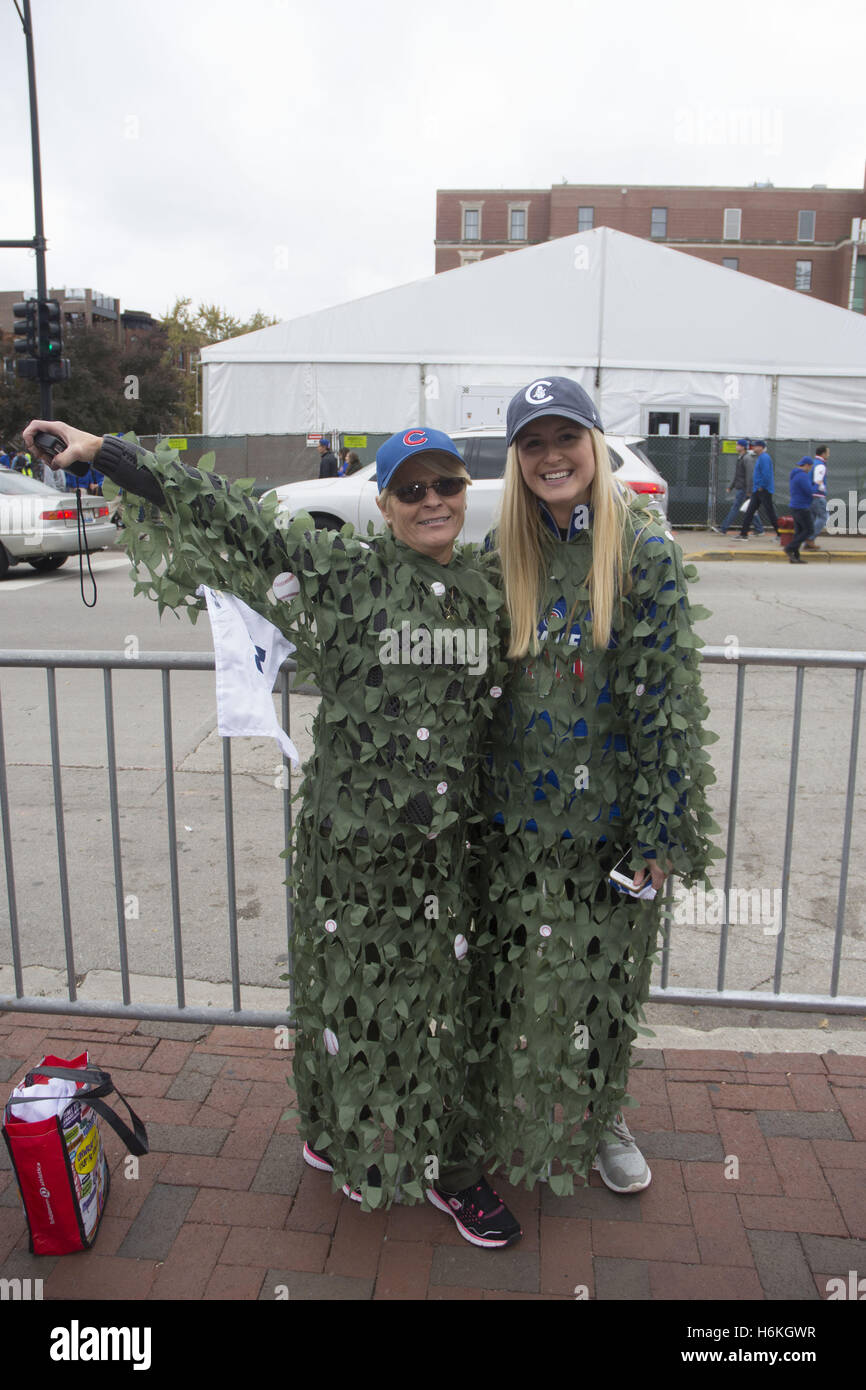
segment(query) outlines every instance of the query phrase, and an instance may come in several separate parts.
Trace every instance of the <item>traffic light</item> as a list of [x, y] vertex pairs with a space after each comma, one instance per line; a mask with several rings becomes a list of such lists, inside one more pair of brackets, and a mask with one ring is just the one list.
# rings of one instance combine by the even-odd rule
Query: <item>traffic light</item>
[[62, 315], [59, 302], [55, 299], [31, 300], [14, 304], [14, 351], [16, 355], [16, 374], [19, 379], [55, 383], [67, 380], [70, 374], [69, 360], [62, 357]]
[[[38, 328], [38, 307], [36, 299], [13, 304], [14, 326], [14, 353], [35, 358], [39, 357]], [[19, 367], [25, 365], [19, 362]]]
[[52, 357], [43, 360], [44, 380], [53, 384], [67, 380], [70, 376], [70, 362], [68, 358], [61, 358]]
[[62, 316], [59, 302], [55, 299], [38, 300], [38, 352], [40, 357], [50, 362], [61, 358], [62, 346]]

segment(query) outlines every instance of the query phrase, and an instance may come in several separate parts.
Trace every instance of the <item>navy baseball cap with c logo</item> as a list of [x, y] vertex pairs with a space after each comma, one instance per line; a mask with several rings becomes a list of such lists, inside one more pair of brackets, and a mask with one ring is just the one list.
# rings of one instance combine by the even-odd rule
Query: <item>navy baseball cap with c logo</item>
[[508, 406], [506, 425], [506, 443], [509, 447], [521, 429], [532, 421], [545, 416], [561, 416], [589, 428], [603, 429], [597, 408], [587, 393], [575, 382], [567, 378], [553, 376], [537, 379], [515, 394]]
[[463, 462], [463, 458], [448, 435], [441, 431], [424, 427], [418, 427], [397, 432], [381, 445], [376, 454], [378, 491], [384, 491], [393, 475], [403, 462], [412, 457], [429, 453], [445, 454]]

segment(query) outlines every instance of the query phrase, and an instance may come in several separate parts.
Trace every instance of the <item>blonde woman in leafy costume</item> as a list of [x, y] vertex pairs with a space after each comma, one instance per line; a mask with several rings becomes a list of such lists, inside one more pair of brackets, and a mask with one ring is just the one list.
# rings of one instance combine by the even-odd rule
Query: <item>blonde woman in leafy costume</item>
[[[68, 444], [53, 466], [91, 460], [132, 498], [124, 507], [122, 542], [159, 603], [198, 615], [200, 584], [232, 592], [290, 636], [322, 692], [294, 843], [296, 896], [293, 948], [298, 1030], [293, 1070], [306, 1160], [367, 1209], [427, 1198], [453, 1218], [467, 1241], [491, 1249], [517, 1241], [521, 1228], [483, 1176], [477, 1121], [463, 1096], [473, 1059], [468, 1028], [472, 926], [467, 900], [468, 827], [476, 820], [481, 747], [506, 669], [497, 649], [501, 595], [488, 576], [492, 562], [454, 548], [465, 514], [467, 474], [452, 441], [438, 430], [406, 430], [391, 438], [377, 453], [379, 504], [388, 529], [365, 542], [353, 534], [315, 531], [308, 516], [277, 526], [275, 499], [257, 504], [240, 488], [210, 473], [183, 466], [171, 450], [149, 454], [127, 441], [84, 434], [60, 423], [33, 421], [26, 435], [45, 428]], [[279, 574], [294, 573], [301, 593], [291, 604], [276, 602], [270, 585]], [[393, 1152], [384, 1149], [386, 1130], [393, 1136]]]
[[490, 831], [482, 858], [488, 901], [477, 942], [478, 994], [490, 991], [497, 1020], [478, 1029], [485, 1087], [480, 1099], [491, 1161], [507, 1165], [512, 1181], [532, 1186], [553, 1162], [564, 1169], [550, 1178], [554, 1192], [563, 1195], [595, 1165], [614, 1192], [636, 1192], [649, 1185], [651, 1173], [623, 1120], [630, 1052], [648, 990], [659, 919], [659, 899], [630, 897], [607, 881], [617, 864], [639, 891], [661, 893], [668, 871], [688, 882], [702, 881], [715, 850], [704, 788], [714, 780], [703, 745], [716, 739], [701, 727], [707, 711], [699, 680], [693, 619], [706, 613], [689, 607], [681, 551], [668, 529], [613, 478], [598, 412], [588, 395], [569, 379], [552, 377], [532, 382], [513, 397], [507, 415], [508, 452], [500, 524], [487, 543], [499, 553], [510, 623], [511, 676], [494, 716], [489, 794]]

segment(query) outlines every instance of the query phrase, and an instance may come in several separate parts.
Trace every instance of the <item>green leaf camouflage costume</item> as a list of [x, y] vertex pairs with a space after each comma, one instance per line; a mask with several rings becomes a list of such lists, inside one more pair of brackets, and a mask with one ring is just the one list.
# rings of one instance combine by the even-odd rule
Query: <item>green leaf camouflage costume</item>
[[484, 849], [486, 911], [481, 914], [474, 955], [478, 996], [490, 995], [494, 1017], [481, 1011], [476, 1045], [484, 1065], [473, 1073], [484, 1083], [478, 1097], [489, 1167], [505, 1164], [512, 1182], [532, 1186], [553, 1162], [565, 1170], [551, 1177], [552, 1189], [561, 1196], [573, 1190], [573, 1173], [587, 1177], [602, 1132], [625, 1104], [631, 1044], [640, 1029], [660, 918], [660, 901], [629, 900], [605, 880], [624, 854], [621, 870], [642, 868], [645, 857], [671, 861], [672, 872], [688, 884], [705, 880], [707, 866], [720, 853], [707, 838], [716, 827], [706, 805], [705, 786], [715, 780], [702, 746], [717, 738], [701, 728], [708, 711], [698, 676], [698, 639], [691, 623], [707, 611], [689, 607], [683, 553], [666, 527], [636, 499], [630, 503], [623, 572], [632, 585], [620, 608], [615, 599], [609, 649], [594, 649], [587, 578], [592, 556], [591, 510], [576, 508], [565, 540], [548, 510], [539, 503], [550, 536], [539, 626], [540, 654], [512, 664], [507, 689], [494, 717], [488, 795], [491, 827]]
[[[234, 593], [296, 642], [298, 663], [311, 673], [322, 694], [313, 729], [314, 753], [306, 765], [294, 843], [295, 925], [293, 944], [297, 1031], [294, 1074], [302, 1134], [313, 1148], [326, 1151], [335, 1168], [333, 1183], [362, 1191], [363, 1208], [391, 1204], [399, 1181], [402, 1202], [423, 1200], [421, 1181], [434, 1175], [430, 1157], [442, 1164], [481, 1156], [478, 1134], [463, 1092], [474, 1059], [470, 1035], [472, 910], [469, 897], [469, 828], [478, 818], [478, 783], [483, 740], [503, 688], [505, 669], [498, 648], [500, 592], [491, 579], [494, 559], [456, 550], [447, 567], [401, 543], [388, 532], [369, 538], [313, 530], [308, 516], [277, 527], [275, 498], [255, 503], [244, 486], [183, 466], [168, 448], [151, 455], [109, 438], [98, 464], [127, 491], [121, 538], [140, 576], [135, 588], [195, 618], [205, 602], [195, 594], [199, 584]], [[276, 602], [270, 587], [275, 576], [289, 570], [299, 579], [300, 595], [289, 603]], [[368, 1165], [379, 1167], [380, 1185], [368, 1181]], [[384, 1152], [385, 1131], [392, 1134], [394, 1152]]]

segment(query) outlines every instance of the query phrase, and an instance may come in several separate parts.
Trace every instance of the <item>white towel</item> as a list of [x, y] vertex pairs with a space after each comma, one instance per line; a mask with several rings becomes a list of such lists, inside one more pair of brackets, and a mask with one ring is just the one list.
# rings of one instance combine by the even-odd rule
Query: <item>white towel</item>
[[214, 591], [203, 584], [196, 592], [205, 597], [212, 628], [215, 655], [218, 731], [224, 737], [265, 735], [276, 739], [286, 755], [297, 766], [300, 762], [298, 751], [277, 720], [271, 693], [283, 660], [296, 649], [278, 629], [233, 594]]

